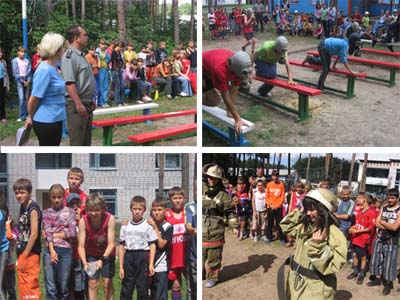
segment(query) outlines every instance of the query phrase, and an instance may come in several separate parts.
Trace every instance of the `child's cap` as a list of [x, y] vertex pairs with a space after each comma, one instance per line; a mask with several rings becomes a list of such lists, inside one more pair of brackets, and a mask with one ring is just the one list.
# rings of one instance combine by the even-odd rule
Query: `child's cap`
[[69, 205], [72, 201], [72, 200], [76, 199], [80, 200], [78, 201], [81, 202], [80, 195], [76, 193], [71, 193], [71, 195], [70, 193], [66, 199], [67, 205]]

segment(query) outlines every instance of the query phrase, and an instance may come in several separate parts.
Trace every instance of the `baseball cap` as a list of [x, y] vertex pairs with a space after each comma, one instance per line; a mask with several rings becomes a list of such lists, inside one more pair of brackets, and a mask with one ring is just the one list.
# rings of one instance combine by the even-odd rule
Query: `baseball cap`
[[233, 55], [228, 58], [229, 65], [231, 70], [232, 71], [239, 77], [243, 79], [247, 79], [251, 72], [251, 61], [250, 57], [248, 53], [244, 51], [239, 51]]
[[283, 36], [279, 36], [276, 40], [276, 48], [280, 54], [281, 53], [286, 52], [288, 48], [288, 40]]
[[336, 196], [329, 190], [325, 188], [318, 188], [310, 191], [306, 196], [307, 198], [311, 198], [319, 202], [325, 206], [330, 212], [334, 212], [338, 205], [338, 201]]
[[80, 200], [78, 201], [81, 202], [80, 195], [76, 193], [71, 193], [71, 195], [70, 193], [66, 199], [66, 202], [68, 206], [72, 201], [72, 200], [76, 199]]

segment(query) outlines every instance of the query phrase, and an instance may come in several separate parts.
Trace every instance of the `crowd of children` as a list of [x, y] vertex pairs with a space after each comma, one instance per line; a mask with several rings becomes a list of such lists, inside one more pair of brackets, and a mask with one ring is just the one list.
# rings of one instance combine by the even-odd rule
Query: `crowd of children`
[[[276, 5], [270, 14], [263, 12], [263, 23], [262, 30], [274, 27], [278, 35], [288, 34], [295, 35], [314, 36], [319, 39], [323, 37], [338, 37], [343, 38], [347, 29], [355, 22], [360, 25], [361, 36], [366, 39], [376, 39], [378, 34], [378, 28], [385, 28], [387, 31], [390, 25], [398, 21], [398, 14], [396, 9], [393, 10], [393, 15], [389, 15], [389, 11], [382, 11], [380, 20], [374, 23], [370, 19], [369, 11], [365, 11], [362, 16], [358, 11], [358, 7], [354, 7], [354, 11], [351, 15], [345, 16], [344, 10], [339, 10], [333, 3], [328, 7], [324, 4], [318, 2], [315, 7], [314, 12], [303, 13], [296, 10], [290, 12], [288, 6], [282, 5]], [[208, 16], [210, 40], [219, 39], [226, 39], [228, 32], [238, 35], [243, 34], [249, 42], [247, 36], [249, 32], [258, 31], [258, 26], [253, 8], [243, 9], [238, 6], [232, 9], [232, 12], [228, 14], [227, 8], [221, 6], [210, 9]]]
[[[98, 107], [108, 107], [107, 100], [109, 95], [113, 95], [117, 105], [124, 105], [126, 98], [132, 98], [139, 103], [151, 102], [153, 99], [158, 97], [158, 92], [163, 92], [167, 84], [166, 94], [169, 99], [179, 96], [184, 97], [191, 96], [197, 93], [196, 77], [197, 69], [197, 50], [193, 40], [188, 41], [187, 46], [182, 42], [169, 53], [167, 49], [166, 41], [163, 40], [159, 42], [157, 49], [154, 49], [154, 42], [150, 40], [136, 52], [133, 43], [128, 42], [127, 47], [123, 41], [113, 40], [108, 47], [104, 39], [100, 39], [99, 45], [93, 55], [95, 59], [92, 64], [94, 73], [100, 66], [100, 76], [95, 77], [99, 90], [94, 94], [99, 95]], [[154, 80], [158, 77], [165, 79], [170, 78], [171, 85], [161, 80]], [[161, 66], [167, 64], [166, 69], [160, 72]], [[110, 86], [109, 78], [110, 74], [112, 81]]]
[[[43, 254], [43, 268], [46, 299], [98, 299], [99, 282], [101, 276], [105, 299], [114, 299], [114, 293], [119, 294], [119, 299], [132, 299], [135, 288], [139, 299], [168, 299], [168, 290], [172, 288], [171, 299], [182, 299], [182, 276], [187, 277], [187, 299], [197, 299], [196, 286], [196, 267], [196, 210], [194, 205], [185, 203], [184, 191], [178, 187], [171, 188], [169, 192], [169, 201], [159, 197], [152, 202], [149, 220], [145, 219], [146, 199], [141, 196], [134, 196], [130, 202], [131, 220], [122, 222], [118, 241], [116, 241], [116, 221], [114, 216], [108, 212], [105, 200], [96, 193], [88, 195], [79, 188], [85, 179], [81, 168], [72, 167], [67, 174], [68, 189], [59, 184], [54, 184], [49, 188], [50, 207], [42, 211], [38, 204], [32, 198], [32, 182], [25, 178], [18, 179], [13, 186], [15, 197], [20, 206], [18, 230], [9, 214], [5, 193], [0, 189], [0, 299], [16, 299], [15, 282], [15, 264], [12, 257], [17, 256], [18, 299], [42, 299], [39, 285], [40, 263], [40, 254]], [[122, 282], [121, 291], [114, 291], [113, 282], [116, 260], [119, 264], [119, 277]]]
[[[382, 198], [374, 198], [370, 195], [362, 192], [358, 193], [354, 202], [351, 198], [352, 189], [348, 186], [342, 186], [337, 205], [328, 206], [330, 211], [329, 215], [336, 225], [339, 231], [347, 241], [347, 262], [353, 265], [353, 271], [348, 276], [348, 280], [355, 279], [358, 285], [362, 285], [369, 271], [370, 274], [369, 281], [366, 286], [383, 286], [383, 294], [388, 295], [393, 287], [393, 283], [397, 277], [397, 261], [400, 221], [399, 190], [392, 188], [387, 191], [387, 200], [382, 203]], [[240, 221], [240, 232], [238, 236], [240, 241], [250, 236], [256, 242], [261, 239], [268, 245], [273, 240], [280, 240], [283, 246], [288, 247], [294, 246], [296, 242], [292, 235], [284, 236], [280, 225], [282, 220], [287, 233], [287, 226], [288, 222], [285, 218], [289, 213], [293, 219], [294, 211], [305, 211], [305, 199], [310, 196], [309, 191], [313, 191], [310, 183], [304, 184], [300, 182], [294, 183], [289, 189], [285, 189], [284, 183], [279, 180], [279, 174], [275, 169], [272, 173], [271, 180], [267, 182], [262, 174], [262, 169], [258, 169], [258, 176], [249, 176], [247, 185], [243, 177], [238, 177], [236, 186], [232, 184], [225, 178], [223, 182], [225, 190], [231, 197], [234, 204], [235, 211]], [[318, 191], [330, 190], [330, 184], [328, 179], [320, 182]], [[329, 194], [334, 195], [332, 189]]]

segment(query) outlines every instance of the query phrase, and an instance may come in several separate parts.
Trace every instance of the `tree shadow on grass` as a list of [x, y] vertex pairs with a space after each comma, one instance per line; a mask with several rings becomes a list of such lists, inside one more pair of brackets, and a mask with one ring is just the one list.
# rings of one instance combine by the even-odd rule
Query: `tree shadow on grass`
[[226, 266], [222, 269], [219, 278], [220, 283], [234, 279], [245, 275], [255, 270], [261, 266], [264, 268], [264, 273], [266, 273], [271, 266], [273, 261], [278, 257], [274, 255], [265, 254], [261, 255], [252, 255], [248, 257], [248, 261], [237, 264]]
[[348, 300], [353, 299], [353, 296], [351, 292], [344, 290], [339, 290], [337, 291], [336, 292], [334, 298], [336, 300]]

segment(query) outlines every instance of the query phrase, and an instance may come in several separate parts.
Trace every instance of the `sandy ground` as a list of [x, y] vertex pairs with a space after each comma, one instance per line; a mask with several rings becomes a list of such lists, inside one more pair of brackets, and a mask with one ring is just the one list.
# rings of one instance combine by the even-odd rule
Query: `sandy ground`
[[[231, 233], [227, 231], [226, 236], [226, 243], [224, 247], [222, 267], [220, 275], [220, 283], [212, 288], [204, 289], [204, 280], [202, 284], [203, 288], [203, 299], [217, 300], [224, 299], [255, 299], [276, 300], [278, 296], [277, 293], [277, 273], [278, 269], [283, 262], [295, 249], [291, 248], [288, 249], [281, 247], [279, 243], [275, 241], [272, 245], [265, 245], [261, 240], [255, 244], [250, 238], [243, 241], [236, 240]], [[400, 286], [397, 282], [393, 283], [395, 288], [388, 297], [381, 294], [383, 287], [368, 287], [366, 284], [368, 280], [364, 280], [363, 285], [357, 285], [355, 280], [347, 281], [346, 276], [351, 273], [350, 265], [345, 265], [337, 275], [338, 281], [338, 289], [334, 300], [339, 300], [386, 299], [389, 300], [399, 299], [400, 293], [395, 290]]]
[[[347, 101], [343, 96], [328, 93], [315, 97], [310, 97], [310, 107], [312, 118], [303, 122], [296, 122], [296, 115], [284, 111], [256, 100], [240, 95], [237, 100], [238, 111], [241, 113], [256, 105], [257, 113], [260, 117], [255, 120], [248, 119], [256, 124], [256, 130], [246, 134], [252, 146], [369, 146], [400, 146], [400, 141], [396, 138], [400, 133], [400, 128], [397, 123], [400, 106], [399, 98], [400, 94], [399, 72], [397, 72], [397, 84], [390, 89], [386, 84], [365, 80], [357, 80], [355, 87], [355, 97]], [[319, 40], [312, 38], [288, 36], [289, 42], [289, 59], [303, 60], [308, 50], [316, 50]], [[244, 37], [229, 36], [227, 40], [219, 40], [215, 41], [203, 40], [203, 51], [218, 48], [225, 48], [234, 51], [239, 51], [244, 43]], [[272, 99], [293, 106], [297, 104], [297, 93], [276, 87], [272, 91]], [[317, 83], [320, 73], [309, 69], [293, 66], [292, 69], [293, 77]], [[366, 73], [376, 77], [389, 78], [389, 70], [349, 63], [354, 70]], [[347, 81], [345, 77], [329, 74], [325, 85], [346, 90]], [[212, 137], [207, 130], [203, 135], [203, 146], [221, 146], [225, 145], [218, 139]], [[258, 41], [256, 47], [266, 40], [276, 39], [276, 34], [270, 32], [256, 35]], [[399, 63], [400, 59], [391, 57], [382, 58], [376, 55], [362, 54], [366, 58], [385, 60]], [[278, 65], [278, 74], [286, 75], [285, 66]], [[259, 82], [254, 82], [250, 91], [256, 93]], [[339, 62], [338, 68], [345, 68]], [[250, 53], [250, 46], [246, 49]]]

